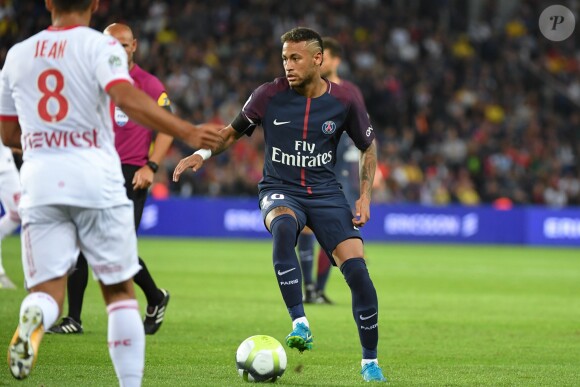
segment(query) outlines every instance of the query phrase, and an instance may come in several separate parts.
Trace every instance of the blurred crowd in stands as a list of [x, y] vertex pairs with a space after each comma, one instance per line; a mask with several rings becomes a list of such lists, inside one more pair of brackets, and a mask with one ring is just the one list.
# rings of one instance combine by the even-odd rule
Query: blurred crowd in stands
[[[100, 31], [111, 22], [125, 22], [133, 28], [139, 44], [135, 59], [138, 64], [164, 81], [177, 114], [194, 122], [230, 123], [254, 88], [282, 74], [280, 34], [296, 26], [306, 26], [339, 40], [346, 54], [339, 74], [360, 86], [376, 132], [380, 153], [374, 191], [375, 202], [472, 205], [487, 203], [502, 207], [523, 204], [539, 204], [559, 207], [580, 204], [579, 156], [580, 148], [580, 45], [577, 32], [564, 42], [552, 42], [542, 36], [537, 26], [540, 13], [549, 4], [543, 1], [425, 0], [337, 0], [313, 1], [223, 0], [201, 1], [177, 0], [103, 0], [92, 26]], [[209, 160], [200, 172], [187, 174], [178, 185], [171, 182], [171, 173], [178, 160], [192, 150], [177, 142], [167, 157], [152, 193], [156, 196], [227, 195], [255, 195], [261, 174], [264, 141], [258, 129], [252, 137], [242, 139], [231, 150]], [[49, 16], [40, 0], [0, 0], [0, 65], [4, 60], [8, 47], [49, 25]]]

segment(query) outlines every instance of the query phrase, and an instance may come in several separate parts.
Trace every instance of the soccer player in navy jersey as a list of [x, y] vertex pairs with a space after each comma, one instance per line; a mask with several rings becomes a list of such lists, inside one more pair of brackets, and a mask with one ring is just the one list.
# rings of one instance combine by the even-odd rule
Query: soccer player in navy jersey
[[[366, 381], [386, 381], [377, 360], [378, 332], [378, 299], [363, 258], [363, 245], [359, 228], [369, 220], [372, 184], [377, 162], [375, 135], [366, 111], [359, 98], [353, 96], [348, 90], [321, 77], [321, 65], [323, 61], [323, 46], [321, 36], [311, 29], [299, 27], [282, 34], [282, 61], [286, 76], [262, 85], [253, 92], [238, 115], [230, 125], [220, 131], [224, 143], [210, 149], [201, 149], [180, 161], [174, 172], [175, 182], [188, 167], [196, 171], [210, 155], [222, 152], [244, 135], [251, 135], [258, 125], [262, 126], [266, 144], [263, 177], [259, 184], [259, 202], [265, 224], [273, 237], [273, 263], [278, 284], [293, 323], [293, 330], [286, 338], [287, 345], [301, 352], [312, 349], [313, 339], [302, 300], [302, 276], [295, 248], [297, 237], [305, 226], [310, 227], [335, 265], [339, 266], [352, 293], [352, 308], [362, 347], [362, 375]], [[347, 132], [361, 152], [360, 196], [356, 202], [354, 217], [333, 171], [338, 143], [343, 132]]]
[[[331, 263], [324, 249], [319, 250], [317, 265], [317, 274], [315, 282], [312, 277], [314, 249], [314, 236], [311, 230], [305, 227], [298, 238], [297, 246], [302, 270], [305, 288], [304, 303], [333, 304], [324, 291], [330, 274]], [[336, 155], [335, 173], [350, 206], [354, 210], [356, 201], [359, 196], [359, 150], [347, 133], [343, 133], [339, 142]], [[339, 78], [338, 69], [341, 63], [343, 52], [341, 45], [337, 40], [330, 37], [323, 37], [323, 44], [324, 51], [321, 72], [322, 77], [347, 89], [349, 93], [360, 99], [362, 105], [364, 106], [364, 99], [360, 90], [353, 82]]]

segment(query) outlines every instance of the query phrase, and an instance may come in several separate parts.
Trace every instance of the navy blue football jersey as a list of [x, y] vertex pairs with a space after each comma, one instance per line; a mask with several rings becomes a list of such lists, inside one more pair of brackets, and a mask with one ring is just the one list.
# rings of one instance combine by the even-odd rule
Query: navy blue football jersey
[[262, 85], [254, 91], [243, 107], [239, 116], [232, 124], [235, 130], [250, 136], [258, 125], [263, 127], [265, 140], [265, 159], [262, 179], [259, 184], [259, 189], [272, 188], [282, 188], [309, 194], [318, 194], [338, 190], [339, 186], [333, 169], [336, 162], [337, 146], [343, 132], [347, 133], [359, 150], [364, 151], [370, 146], [375, 136], [362, 99], [340, 85], [327, 81], [327, 90], [322, 96], [315, 98], [304, 97], [292, 89], [285, 78], [281, 77]]
[[[343, 191], [351, 207], [354, 207], [354, 203], [358, 199], [360, 190], [359, 169], [360, 154], [358, 149], [351, 138], [345, 132], [341, 137], [337, 149], [337, 155], [335, 167], [335, 171], [338, 181], [343, 186]], [[365, 108], [363, 95], [358, 87], [353, 83], [347, 80], [341, 80], [340, 87], [347, 89], [348, 93], [358, 97]]]

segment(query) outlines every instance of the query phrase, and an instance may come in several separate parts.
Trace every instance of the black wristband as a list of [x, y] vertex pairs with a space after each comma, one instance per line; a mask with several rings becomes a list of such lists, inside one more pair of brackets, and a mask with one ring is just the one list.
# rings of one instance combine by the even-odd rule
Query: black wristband
[[159, 167], [160, 166], [156, 163], [152, 161], [147, 161], [146, 165], [155, 173], [158, 171]]

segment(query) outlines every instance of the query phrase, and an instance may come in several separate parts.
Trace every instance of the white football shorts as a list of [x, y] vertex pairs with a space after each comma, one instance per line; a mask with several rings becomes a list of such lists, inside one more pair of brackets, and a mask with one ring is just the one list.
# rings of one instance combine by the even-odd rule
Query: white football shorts
[[65, 205], [47, 205], [20, 209], [22, 224], [21, 240], [22, 248], [22, 258], [27, 289], [39, 284], [64, 275], [74, 268], [80, 251], [84, 254], [95, 277], [106, 285], [116, 284], [132, 278], [141, 268], [138, 262], [136, 233], [134, 223], [133, 202], [117, 206], [101, 209], [84, 208]]

